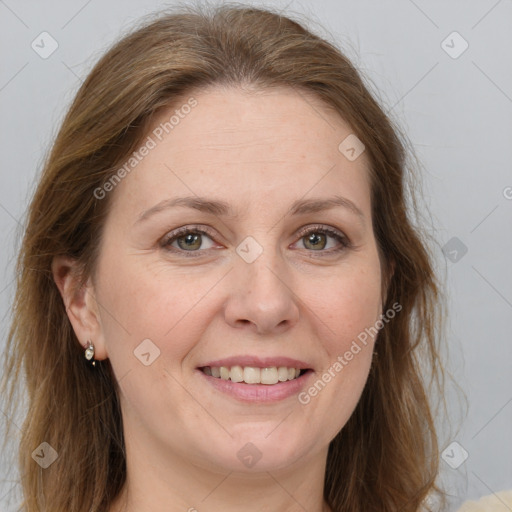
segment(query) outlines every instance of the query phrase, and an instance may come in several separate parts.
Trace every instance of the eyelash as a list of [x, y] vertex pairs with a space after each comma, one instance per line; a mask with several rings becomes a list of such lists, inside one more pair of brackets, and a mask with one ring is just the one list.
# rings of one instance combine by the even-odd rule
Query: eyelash
[[[209, 230], [196, 226], [191, 226], [178, 229], [170, 233], [163, 238], [161, 244], [164, 249], [177, 254], [182, 254], [186, 257], [198, 257], [210, 249], [199, 250], [195, 251], [186, 251], [170, 246], [174, 241], [189, 234], [199, 234], [207, 236], [213, 240], [214, 236]], [[338, 231], [332, 228], [321, 226], [310, 226], [299, 231], [299, 240], [312, 233], [320, 233], [331, 236], [339, 242], [340, 247], [332, 249], [315, 251], [306, 249], [305, 250], [312, 253], [322, 253], [326, 255], [336, 254], [352, 247], [351, 243], [347, 237]]]

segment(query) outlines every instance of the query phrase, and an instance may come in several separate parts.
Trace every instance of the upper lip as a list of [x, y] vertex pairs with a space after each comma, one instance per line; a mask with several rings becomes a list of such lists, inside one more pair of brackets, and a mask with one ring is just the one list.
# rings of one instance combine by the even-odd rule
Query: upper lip
[[264, 368], [277, 367], [283, 367], [305, 369], [312, 369], [311, 365], [299, 360], [293, 358], [281, 356], [279, 357], [262, 357], [247, 355], [241, 356], [233, 356], [208, 362], [197, 367], [202, 368], [207, 366], [212, 367], [230, 367], [235, 366]]

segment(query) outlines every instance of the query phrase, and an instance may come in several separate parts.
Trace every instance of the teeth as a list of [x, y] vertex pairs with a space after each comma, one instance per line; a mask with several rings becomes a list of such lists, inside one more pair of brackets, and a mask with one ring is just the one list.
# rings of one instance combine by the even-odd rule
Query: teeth
[[260, 368], [250, 367], [244, 367], [243, 374], [243, 378], [244, 382], [251, 384], [256, 384], [261, 382], [260, 378], [261, 376], [261, 372]]
[[205, 367], [202, 369], [205, 374], [225, 380], [230, 380], [233, 382], [244, 382], [248, 384], [264, 384], [271, 385], [289, 380], [292, 380], [298, 377], [300, 373], [300, 369], [296, 368], [278, 367], [261, 368], [253, 367], [242, 367], [237, 365], [230, 368], [226, 367]]
[[278, 380], [282, 382], [288, 380], [288, 369], [285, 367], [279, 367], [278, 370]]
[[261, 373], [260, 380], [262, 384], [266, 384], [270, 385], [275, 384], [279, 382], [278, 377], [278, 371], [276, 367], [271, 367], [273, 368], [265, 368], [261, 369]]
[[229, 376], [233, 382], [242, 382], [244, 379], [244, 371], [242, 367], [240, 366], [232, 366], [230, 372], [229, 371]]

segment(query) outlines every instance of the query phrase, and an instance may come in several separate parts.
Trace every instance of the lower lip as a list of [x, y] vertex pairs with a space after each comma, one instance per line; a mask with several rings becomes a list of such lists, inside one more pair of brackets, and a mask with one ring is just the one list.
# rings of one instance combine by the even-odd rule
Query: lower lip
[[196, 369], [207, 381], [211, 385], [218, 390], [234, 398], [243, 402], [253, 403], [260, 402], [267, 403], [276, 402], [297, 394], [305, 387], [306, 383], [314, 372], [309, 370], [299, 377], [290, 381], [280, 382], [272, 385], [237, 383], [227, 380], [206, 375], [202, 370]]

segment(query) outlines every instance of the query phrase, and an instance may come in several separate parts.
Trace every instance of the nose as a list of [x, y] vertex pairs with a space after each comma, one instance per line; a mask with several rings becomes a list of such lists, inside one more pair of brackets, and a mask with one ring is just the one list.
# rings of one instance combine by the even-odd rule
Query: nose
[[231, 327], [248, 329], [259, 334], [279, 334], [291, 328], [298, 322], [299, 316], [298, 298], [291, 282], [290, 272], [285, 263], [274, 251], [265, 250], [256, 260], [250, 263], [237, 256], [234, 271], [230, 272], [229, 279], [229, 294], [224, 310], [225, 320]]

